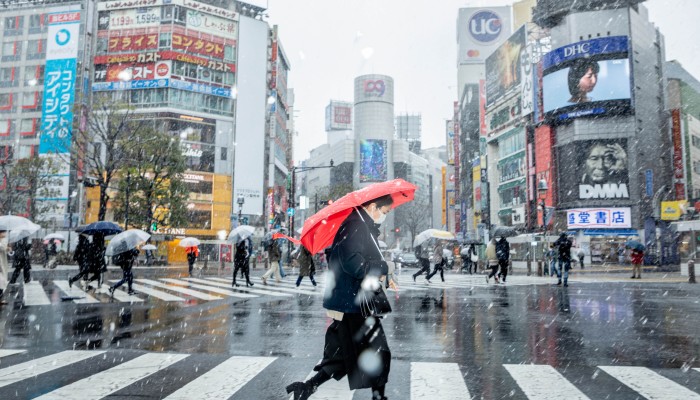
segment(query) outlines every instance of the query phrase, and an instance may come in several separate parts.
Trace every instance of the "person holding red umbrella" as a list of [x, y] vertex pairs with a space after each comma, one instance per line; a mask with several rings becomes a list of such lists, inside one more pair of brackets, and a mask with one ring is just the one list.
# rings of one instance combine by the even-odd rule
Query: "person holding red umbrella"
[[[347, 375], [350, 389], [372, 388], [372, 400], [386, 400], [385, 389], [390, 370], [391, 354], [381, 322], [381, 316], [367, 315], [361, 305], [359, 294], [368, 282], [386, 279], [389, 269], [378, 247], [379, 227], [393, 208], [412, 199], [416, 186], [398, 179], [369, 186], [359, 191], [350, 193], [310, 218], [305, 223], [301, 240], [304, 246], [313, 254], [331, 244], [326, 289], [323, 305], [332, 321], [326, 332], [323, 360], [313, 369], [318, 373], [306, 382], [294, 382], [286, 387], [287, 393], [294, 393], [294, 400], [307, 400], [320, 385], [332, 378], [339, 380]], [[398, 289], [394, 283], [390, 281], [391, 288]]]

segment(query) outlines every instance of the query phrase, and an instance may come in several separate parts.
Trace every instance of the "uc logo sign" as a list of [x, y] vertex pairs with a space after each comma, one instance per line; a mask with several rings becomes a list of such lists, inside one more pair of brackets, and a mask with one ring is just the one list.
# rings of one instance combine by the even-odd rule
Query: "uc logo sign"
[[70, 32], [66, 29], [61, 29], [56, 33], [55, 38], [56, 43], [60, 46], [64, 46], [65, 45], [70, 41], [70, 36], [71, 38]]
[[364, 92], [366, 96], [372, 96], [379, 97], [383, 96], [386, 90], [386, 86], [384, 80], [375, 80], [377, 81], [369, 80], [364, 81]]
[[471, 36], [478, 42], [484, 43], [484, 44], [492, 42], [498, 38], [502, 30], [502, 19], [495, 13], [488, 10], [483, 10], [477, 12], [471, 16], [468, 25], [468, 29]]

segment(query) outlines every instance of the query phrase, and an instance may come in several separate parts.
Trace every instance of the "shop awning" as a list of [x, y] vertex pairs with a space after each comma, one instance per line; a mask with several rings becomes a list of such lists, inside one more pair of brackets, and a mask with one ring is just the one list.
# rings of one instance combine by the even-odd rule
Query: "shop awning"
[[[583, 229], [583, 234], [586, 236], [639, 236], [639, 231], [632, 229]], [[578, 231], [570, 231], [575, 234]]]

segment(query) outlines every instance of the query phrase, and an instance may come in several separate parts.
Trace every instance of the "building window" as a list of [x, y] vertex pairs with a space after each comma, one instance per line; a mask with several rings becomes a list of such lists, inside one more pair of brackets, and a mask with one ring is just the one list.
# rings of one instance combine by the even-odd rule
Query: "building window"
[[187, 220], [186, 227], [192, 229], [211, 229], [211, 211], [207, 210], [202, 211], [198, 210], [191, 210], [187, 212]]
[[2, 48], [2, 61], [17, 61], [21, 55], [21, 41], [20, 43], [12, 41], [13, 42], [7, 42], [3, 43]]
[[4, 27], [4, 36], [12, 36], [21, 35], [22, 33], [24, 18], [23, 16], [15, 16], [11, 17], [6, 17]]
[[4, 68], [0, 68], [0, 87], [11, 87], [16, 86], [15, 77], [15, 67], [6, 67]]
[[5, 161], [7, 161], [13, 159], [13, 148], [10, 144], [5, 146], [0, 146], [0, 160]]
[[227, 155], [228, 151], [227, 147], [221, 147], [221, 152], [220, 157], [221, 161], [226, 161], [227, 159]]
[[175, 12], [176, 7], [172, 5], [168, 5], [161, 8], [161, 22], [170, 22], [173, 20], [173, 16]]
[[20, 135], [23, 137], [36, 137], [36, 126], [37, 120], [33, 118], [31, 119], [25, 119], [21, 120], [20, 127]]
[[22, 107], [23, 110], [36, 109], [40, 106], [40, 99], [39, 92], [23, 92]]
[[700, 174], [700, 161], [693, 161], [693, 171], [698, 174]]
[[0, 137], [9, 137], [11, 132], [11, 120], [8, 120], [0, 119]]
[[31, 158], [34, 154], [34, 150], [35, 146], [31, 145], [20, 145], [18, 149], [17, 159], [22, 159]]
[[31, 87], [43, 85], [44, 81], [44, 65], [36, 65], [34, 66], [29, 66], [25, 67], [24, 76], [25, 85]]
[[29, 32], [30, 34], [35, 33], [40, 33], [43, 28], [44, 28], [45, 24], [45, 14], [34, 14], [29, 16]]
[[170, 48], [171, 46], [171, 33], [161, 33], [159, 36], [159, 48]]
[[40, 40], [29, 40], [27, 43], [27, 54], [26, 59], [29, 60], [37, 59], [41, 59], [45, 57], [46, 42], [44, 38]]
[[697, 148], [700, 149], [700, 138], [694, 135], [691, 135], [691, 137], [692, 145]]
[[12, 94], [8, 93], [0, 93], [0, 110], [9, 110], [12, 108], [13, 96]]
[[105, 37], [98, 37], [96, 40], [96, 51], [98, 54], [107, 53], [108, 51], [109, 38]]
[[228, 61], [235, 61], [236, 59], [236, 49], [234, 46], [230, 45], [225, 45], [224, 48], [224, 59]]

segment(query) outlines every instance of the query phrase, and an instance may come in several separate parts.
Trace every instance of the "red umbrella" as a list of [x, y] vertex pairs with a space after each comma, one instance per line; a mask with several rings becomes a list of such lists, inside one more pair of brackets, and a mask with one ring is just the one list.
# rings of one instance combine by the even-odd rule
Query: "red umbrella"
[[272, 235], [273, 240], [274, 239], [285, 239], [290, 241], [293, 243], [297, 244], [301, 244], [301, 242], [297, 239], [291, 237], [278, 232], [277, 232]]
[[330, 205], [324, 208], [306, 220], [302, 230], [301, 242], [311, 253], [315, 254], [332, 244], [334, 238], [342, 223], [352, 211], [356, 207], [368, 201], [387, 195], [391, 195], [393, 200], [392, 208], [413, 200], [416, 186], [402, 179], [395, 179], [390, 181], [373, 184], [359, 190], [349, 193]]

